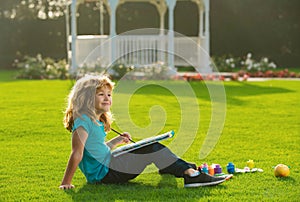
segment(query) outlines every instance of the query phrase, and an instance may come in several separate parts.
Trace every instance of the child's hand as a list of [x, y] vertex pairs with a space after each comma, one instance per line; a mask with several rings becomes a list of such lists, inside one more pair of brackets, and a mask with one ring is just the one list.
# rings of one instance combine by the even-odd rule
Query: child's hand
[[63, 190], [67, 189], [71, 189], [76, 187], [75, 186], [71, 184], [67, 184], [65, 185], [61, 185], [60, 184], [59, 189], [63, 189]]
[[121, 139], [122, 143], [129, 143], [130, 142], [131, 136], [128, 132], [123, 132], [125, 133], [121, 133], [123, 134], [119, 137], [123, 138]]
[[129, 133], [125, 132], [124, 133], [120, 134], [122, 133], [117, 133], [120, 135], [118, 136], [117, 136], [114, 138], [110, 140], [106, 143], [110, 148], [111, 149], [112, 149], [121, 144], [128, 143], [131, 141], [131, 137]]

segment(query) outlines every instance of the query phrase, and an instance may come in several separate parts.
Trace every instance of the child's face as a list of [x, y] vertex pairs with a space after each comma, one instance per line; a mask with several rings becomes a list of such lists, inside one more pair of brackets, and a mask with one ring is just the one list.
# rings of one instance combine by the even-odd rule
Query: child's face
[[99, 89], [97, 89], [95, 96], [95, 107], [97, 114], [104, 113], [109, 111], [112, 104], [112, 94], [111, 89], [105, 86]]

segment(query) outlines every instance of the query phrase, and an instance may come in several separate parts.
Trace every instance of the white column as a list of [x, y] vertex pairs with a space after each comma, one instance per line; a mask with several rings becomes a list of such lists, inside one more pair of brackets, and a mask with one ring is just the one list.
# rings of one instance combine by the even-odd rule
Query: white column
[[160, 32], [159, 34], [161, 39], [159, 43], [159, 52], [157, 60], [160, 62], [166, 63], [165, 52], [165, 39], [164, 35], [165, 25], [165, 14], [167, 9], [165, 5], [161, 3], [158, 8], [158, 12], [160, 17]]
[[66, 30], [66, 45], [67, 59], [66, 57], [67, 61], [67, 65], [68, 63], [70, 70], [71, 68], [70, 63], [71, 65], [70, 45], [70, 41], [69, 37], [70, 33], [70, 21], [69, 17], [70, 19], [69, 5], [70, 4], [66, 3], [66, 8], [64, 12], [65, 12], [65, 16]]
[[209, 21], [210, 17], [210, 1], [208, 0], [204, 0], [205, 12], [205, 34], [204, 32], [205, 38], [204, 47], [208, 54], [210, 54], [210, 28], [209, 24], [210, 20]]
[[176, 4], [176, 0], [166, 0], [167, 6], [168, 6], [169, 14], [169, 21], [168, 40], [168, 66], [172, 68], [174, 68], [174, 9]]
[[116, 59], [116, 42], [115, 38], [116, 34], [116, 11], [119, 0], [109, 0], [110, 10], [111, 10], [110, 15], [111, 13], [110, 20], [110, 32], [111, 50], [111, 63], [114, 63]]
[[104, 10], [103, 5], [103, 1], [101, 0], [99, 2], [99, 14], [100, 28], [100, 33], [98, 34], [103, 35], [104, 35], [104, 19], [103, 12]]
[[198, 7], [199, 17], [199, 26], [198, 35], [199, 39], [203, 38], [204, 37], [203, 28], [203, 12], [204, 14], [203, 9], [203, 8], [200, 4]]
[[210, 29], [209, 23], [210, 21], [210, 12], [209, 14], [210, 1], [208, 0], [204, 0], [205, 18], [205, 31], [204, 35], [205, 37], [203, 41], [203, 48], [204, 48], [206, 52], [203, 63], [204, 67], [204, 71], [207, 72], [211, 72], [210, 61], [210, 33], [209, 29]]
[[71, 64], [70, 73], [73, 74], [76, 70], [77, 66], [76, 59], [76, 47], [77, 29], [76, 11], [76, 5], [77, 1], [76, 0], [72, 0], [71, 7], [71, 32], [72, 38], [71, 47], [72, 53], [71, 60]]
[[165, 22], [165, 18], [166, 8], [164, 4], [160, 4], [159, 7], [157, 7], [160, 19], [160, 35], [164, 35], [165, 24], [164, 20]]
[[[209, 22], [209, 18], [210, 20], [209, 13], [209, 0], [203, 0], [203, 4], [201, 6], [199, 3], [199, 39], [200, 45], [198, 49], [198, 63], [197, 68], [203, 73], [211, 73], [210, 60], [210, 41]], [[204, 28], [203, 24], [204, 22], [205, 26]], [[205, 14], [203, 17], [203, 13]]]
[[202, 42], [204, 37], [203, 30], [203, 4], [198, 1], [197, 0], [198, 10], [199, 17], [198, 32], [197, 49], [198, 53], [197, 55], [198, 59], [196, 68], [201, 71], [201, 69], [199, 69], [205, 65], [203, 65], [204, 53], [202, 49]]

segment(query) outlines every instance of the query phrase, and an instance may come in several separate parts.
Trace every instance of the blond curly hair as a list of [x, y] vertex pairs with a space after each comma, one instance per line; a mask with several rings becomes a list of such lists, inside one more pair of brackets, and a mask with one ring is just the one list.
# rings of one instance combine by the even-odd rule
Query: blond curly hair
[[[95, 96], [97, 89], [100, 89], [104, 87], [109, 87], [112, 91], [114, 87], [114, 82], [112, 82], [110, 78], [106, 75], [95, 76], [93, 75], [86, 75], [78, 80], [77, 80], [70, 93], [68, 97], [68, 105], [65, 111], [65, 115], [63, 121], [65, 127], [68, 131], [72, 132], [73, 127], [75, 119], [82, 116], [84, 114], [91, 118], [94, 123], [97, 124], [97, 118], [95, 108]], [[103, 122], [105, 131], [109, 131], [113, 120], [111, 112], [110, 111], [102, 114], [99, 121]]]

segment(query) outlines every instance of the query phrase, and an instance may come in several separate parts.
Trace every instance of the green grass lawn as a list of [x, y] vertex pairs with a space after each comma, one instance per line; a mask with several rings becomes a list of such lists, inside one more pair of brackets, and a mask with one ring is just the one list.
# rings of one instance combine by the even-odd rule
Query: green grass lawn
[[[285, 81], [273, 80], [261, 82], [224, 82], [227, 100], [226, 120], [222, 134], [217, 144], [211, 153], [204, 159], [199, 159], [199, 152], [210, 121], [210, 98], [204, 83], [196, 82], [191, 84], [196, 93], [198, 102], [201, 110], [200, 127], [193, 143], [182, 157], [186, 160], [199, 163], [220, 163], [224, 170], [228, 162], [233, 162], [236, 167], [243, 168], [249, 159], [253, 159], [257, 168], [263, 168], [264, 173], [237, 174], [230, 180], [218, 186], [188, 189], [183, 187], [183, 180], [167, 175], [162, 176], [155, 172], [141, 175], [131, 182], [125, 185], [88, 185], [78, 169], [72, 183], [77, 187], [73, 190], [63, 191], [58, 189], [65, 169], [70, 152], [70, 134], [63, 128], [62, 121], [66, 97], [73, 82], [56, 80], [48, 81], [17, 81], [10, 79], [13, 74], [8, 72], [0, 73], [0, 112], [1, 116], [0, 135], [0, 151], [1, 155], [0, 174], [0, 201], [27, 201], [31, 200], [46, 201], [157, 201], [284, 201], [297, 201], [300, 197], [300, 99], [300, 81]], [[130, 105], [132, 120], [141, 127], [147, 126], [150, 122], [148, 115], [152, 105], [162, 105], [168, 117], [163, 131], [172, 129], [177, 130], [180, 123], [180, 115], [176, 98], [164, 89], [156, 86], [141, 88], [133, 97]], [[291, 175], [286, 178], [275, 178], [272, 167], [283, 162], [291, 167]], [[181, 86], [180, 81], [175, 81], [174, 85]]]

